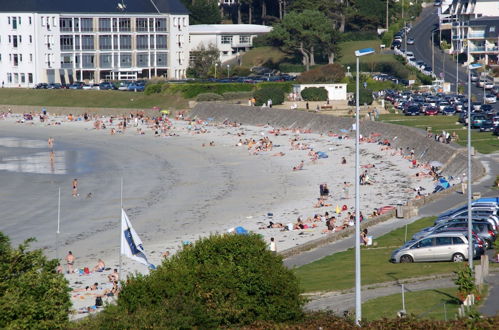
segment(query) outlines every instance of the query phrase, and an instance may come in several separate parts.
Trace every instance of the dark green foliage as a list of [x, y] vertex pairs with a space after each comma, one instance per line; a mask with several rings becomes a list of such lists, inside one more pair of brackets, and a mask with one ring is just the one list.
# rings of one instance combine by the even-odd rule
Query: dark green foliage
[[155, 94], [157, 93], [161, 93], [162, 89], [162, 88], [164, 84], [159, 83], [155, 84], [148, 84], [143, 92], [147, 95]]
[[253, 47], [258, 47], [271, 46], [272, 44], [271, 39], [270, 41], [268, 37], [264, 34], [262, 35], [258, 35], [257, 37], [253, 38]]
[[279, 64], [279, 71], [287, 73], [292, 73], [303, 72], [307, 69], [306, 68], [303, 64], [285, 63], [285, 62]]
[[[371, 105], [373, 101], [372, 92], [372, 90], [364, 88], [362, 82], [362, 78], [360, 83], [359, 90], [359, 105], [362, 106], [365, 104]], [[353, 94], [354, 99], [353, 100], [353, 101], [355, 105], [356, 91], [356, 85], [355, 81], [351, 82], [347, 85], [347, 91], [355, 94]]]
[[214, 93], [202, 93], [198, 95], [197, 94], [196, 101], [200, 102], [207, 101], [219, 101], [224, 99], [224, 97], [222, 95]]
[[336, 83], [341, 81], [345, 76], [345, 72], [343, 66], [336, 64], [330, 64], [315, 68], [305, 72], [298, 77], [298, 82], [303, 83], [317, 83], [321, 82], [328, 83]]
[[267, 103], [269, 99], [271, 99], [273, 105], [278, 105], [283, 103], [284, 101], [284, 91], [280, 88], [276, 86], [267, 86], [269, 87], [264, 87], [256, 91], [255, 90], [254, 96], [256, 101], [256, 105], [259, 106]]
[[57, 265], [57, 260], [48, 261], [41, 250], [28, 251], [29, 243], [33, 240], [28, 240], [17, 248], [11, 248], [9, 239], [0, 232], [0, 328], [25, 329], [51, 329], [65, 327], [68, 321], [68, 315], [71, 305], [68, 285], [62, 274], [58, 274], [54, 271]]
[[181, 0], [190, 12], [189, 18], [189, 22], [191, 25], [202, 24], [217, 24], [221, 22], [220, 12], [218, 8], [218, 4], [216, 1], [204, 0]]
[[240, 66], [235, 66], [237, 67], [232, 68], [230, 74], [232, 75], [230, 76], [241, 77], [245, 77], [250, 75], [251, 74], [251, 70], [249, 68]]
[[258, 320], [282, 322], [300, 319], [303, 315], [301, 308], [304, 302], [300, 295], [298, 283], [293, 273], [282, 264], [282, 258], [270, 252], [265, 243], [258, 235], [226, 235], [203, 238], [192, 246], [188, 246], [165, 262], [148, 276], [135, 276], [124, 285], [116, 306], [110, 306], [100, 315], [83, 323], [83, 327], [107, 329], [138, 328], [212, 328], [249, 324]]
[[174, 92], [181, 92], [185, 98], [193, 98], [202, 93], [215, 93], [221, 95], [226, 92], [252, 91], [254, 88], [254, 86], [250, 84], [240, 83], [190, 83], [186, 84], [170, 85], [169, 89]]
[[302, 90], [301, 95], [302, 99], [306, 101], [326, 101], [328, 98], [328, 93], [326, 89], [322, 87], [309, 87]]
[[191, 60], [188, 72], [188, 76], [196, 78], [205, 78], [209, 77], [212, 69], [214, 69], [215, 65], [220, 65], [219, 58], [219, 51], [213, 44], [209, 44], [206, 48], [202, 43], [197, 49], [191, 50], [190, 55]]

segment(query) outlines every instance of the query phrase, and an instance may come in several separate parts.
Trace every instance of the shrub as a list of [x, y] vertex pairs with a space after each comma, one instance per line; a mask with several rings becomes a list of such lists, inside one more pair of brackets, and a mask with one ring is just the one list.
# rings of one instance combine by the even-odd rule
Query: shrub
[[301, 95], [302, 99], [306, 101], [326, 101], [328, 98], [328, 93], [326, 89], [322, 87], [309, 87], [302, 90]]
[[215, 93], [201, 93], [196, 97], [196, 101], [200, 102], [207, 101], [216, 101], [223, 100], [224, 98], [223, 96]]
[[227, 100], [242, 99], [247, 99], [252, 97], [253, 96], [253, 92], [225, 92], [227, 93], [223, 93], [223, 98]]
[[198, 95], [202, 93], [215, 93], [221, 95], [226, 92], [230, 92], [253, 91], [254, 86], [250, 84], [240, 83], [189, 83], [185, 84], [180, 84], [170, 85], [170, 90], [174, 92], [181, 92], [185, 98], [194, 98]]
[[292, 271], [286, 268], [282, 263], [282, 258], [269, 251], [264, 241], [257, 235], [235, 235], [228, 234], [201, 239], [192, 246], [188, 246], [170, 259], [164, 260], [162, 265], [148, 276], [138, 275], [129, 279], [123, 287], [116, 306], [109, 306], [93, 320], [89, 320], [87, 326], [94, 328], [138, 328], [174, 328], [220, 328], [248, 324], [258, 320], [281, 322], [300, 319], [303, 315], [302, 308], [304, 302], [300, 295], [298, 282]]
[[276, 86], [267, 86], [255, 91], [254, 96], [256, 100], [256, 105], [261, 105], [267, 103], [268, 100], [271, 99], [273, 105], [278, 105], [283, 103], [284, 101], [284, 91], [280, 88]]
[[278, 70], [284, 73], [304, 72], [306, 70], [305, 66], [301, 64], [285, 63], [280, 63], [278, 68], [280, 69]]
[[71, 304], [67, 282], [62, 275], [55, 272], [57, 260], [48, 261], [41, 250], [29, 250], [29, 244], [32, 239], [26, 241], [16, 249], [11, 248], [8, 237], [0, 233], [0, 329], [53, 329], [64, 328], [67, 324], [69, 311]]
[[235, 66], [231, 71], [231, 76], [242, 77], [248, 76], [251, 74], [251, 70], [249, 68], [240, 66]]
[[339, 82], [345, 77], [345, 72], [343, 66], [339, 64], [335, 63], [336, 64], [330, 64], [315, 68], [305, 72], [299, 76], [297, 80], [301, 83], [311, 83], [326, 82], [330, 82], [334, 83]]
[[155, 84], [148, 84], [145, 89], [144, 91], [145, 95], [149, 95], [159, 93], [162, 91], [163, 84], [157, 83]]
[[272, 41], [266, 36], [268, 35], [262, 34], [264, 35], [259, 35], [254, 38], [253, 39], [253, 46], [254, 48], [268, 46], [272, 46]]

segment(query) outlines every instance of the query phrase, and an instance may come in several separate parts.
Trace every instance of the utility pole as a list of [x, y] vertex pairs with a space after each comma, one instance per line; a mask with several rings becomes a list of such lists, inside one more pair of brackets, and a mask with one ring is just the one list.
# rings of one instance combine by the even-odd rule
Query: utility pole
[[434, 53], [434, 32], [436, 31], [432, 30], [431, 41], [432, 45], [431, 43], [432, 57], [432, 75], [433, 75], [435, 70]]

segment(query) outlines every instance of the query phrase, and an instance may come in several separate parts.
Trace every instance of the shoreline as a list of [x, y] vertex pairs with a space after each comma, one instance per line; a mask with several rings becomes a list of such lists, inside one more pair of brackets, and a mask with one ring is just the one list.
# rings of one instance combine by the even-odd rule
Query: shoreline
[[[296, 133], [285, 131], [285, 135], [273, 136], [269, 127], [244, 126], [233, 127], [211, 124], [198, 126], [210, 133], [193, 134], [187, 130], [187, 123], [174, 121], [172, 131], [181, 136], [157, 137], [143, 125], [146, 135], [138, 135], [134, 127], [124, 134], [110, 135], [110, 130], [94, 130], [91, 122], [64, 122], [59, 126], [46, 126], [35, 119], [35, 125], [18, 124], [11, 118], [0, 122], [2, 133], [15, 132], [28, 138], [33, 137], [42, 141], [54, 135], [56, 148], [60, 140], [76, 149], [85, 146], [95, 151], [95, 172], [81, 175], [80, 187], [83, 197], [88, 190], [95, 196], [89, 200], [68, 198], [70, 175], [36, 175], [32, 188], [39, 184], [41, 190], [47, 193], [47, 185], [55, 191], [55, 186], [61, 185], [64, 193], [62, 209], [74, 214], [63, 213], [60, 258], [71, 248], [77, 258], [76, 267], [87, 266], [92, 269], [98, 258], [103, 258], [109, 267], [114, 268], [117, 263], [119, 236], [119, 177], [124, 176], [124, 204], [129, 217], [142, 241], [152, 263], [160, 263], [164, 251], [175, 252], [184, 241], [192, 241], [212, 233], [224, 233], [229, 229], [240, 225], [249, 230], [262, 234], [267, 242], [272, 237], [276, 238], [278, 250], [284, 250], [324, 236], [321, 232], [325, 227], [324, 222], [309, 222], [319, 226], [302, 230], [258, 229], [269, 224], [268, 213], [273, 213], [273, 222], [294, 223], [299, 215], [305, 220], [317, 213], [334, 212], [335, 207], [345, 204], [350, 212], [353, 204], [353, 186], [348, 200], [341, 200], [341, 183], [347, 178], [352, 182], [353, 172], [353, 140], [310, 133]], [[362, 206], [366, 216], [376, 207], [381, 207], [399, 199], [408, 200], [415, 194], [411, 191], [415, 185], [425, 186], [426, 192], [432, 188], [431, 182], [413, 180], [411, 176], [418, 169], [411, 169], [407, 160], [379, 150], [380, 146], [373, 143], [362, 143], [363, 162], [379, 165], [369, 170], [379, 183], [374, 186], [361, 186]], [[32, 209], [28, 208], [19, 213], [13, 206], [1, 230], [9, 234], [15, 231], [26, 235], [34, 230], [42, 236], [36, 247], [44, 247], [49, 256], [55, 254], [53, 243], [47, 244], [55, 238], [55, 231], [45, 223], [55, 218], [55, 213], [36, 212], [36, 217], [44, 220], [42, 227], [32, 227], [37, 221], [16, 224], [13, 218], [28, 217]], [[238, 139], [267, 137], [274, 142], [273, 150], [250, 156], [246, 146], [236, 146]], [[56, 196], [45, 196], [36, 189], [32, 189], [35, 208], [57, 208]], [[331, 207], [314, 208], [319, 192], [318, 185], [327, 181], [333, 197], [329, 201]], [[0, 182], [6, 182], [6, 177], [19, 183], [24, 181], [23, 174], [0, 171]], [[126, 272], [145, 271], [145, 267], [123, 258]], [[328, 154], [328, 158], [311, 161], [308, 155], [311, 147]], [[289, 138], [295, 136], [309, 148], [290, 150]], [[73, 287], [82, 277], [71, 273], [67, 277]], [[302, 160], [306, 160], [303, 170], [291, 171]], [[89, 302], [83, 299], [74, 301], [75, 308]], [[346, 166], [339, 164], [343, 155], [347, 160]], [[17, 244], [23, 235], [16, 235], [13, 240]], [[85, 277], [90, 282], [101, 274]], [[66, 227], [71, 218], [70, 234]], [[282, 151], [285, 156], [271, 156]], [[208, 145], [212, 140], [216, 146]]]

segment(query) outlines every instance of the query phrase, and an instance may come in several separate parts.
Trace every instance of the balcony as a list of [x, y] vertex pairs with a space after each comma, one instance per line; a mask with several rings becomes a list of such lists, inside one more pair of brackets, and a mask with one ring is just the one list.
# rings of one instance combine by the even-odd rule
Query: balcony
[[61, 63], [61, 68], [68, 69], [73, 68], [73, 63]]
[[470, 52], [485, 52], [485, 47], [470, 47]]
[[474, 33], [469, 33], [468, 36], [469, 39], [476, 39], [485, 38], [485, 33], [483, 32], [476, 33], [476, 32]]
[[499, 52], [499, 47], [487, 47], [486, 50], [486, 52]]

